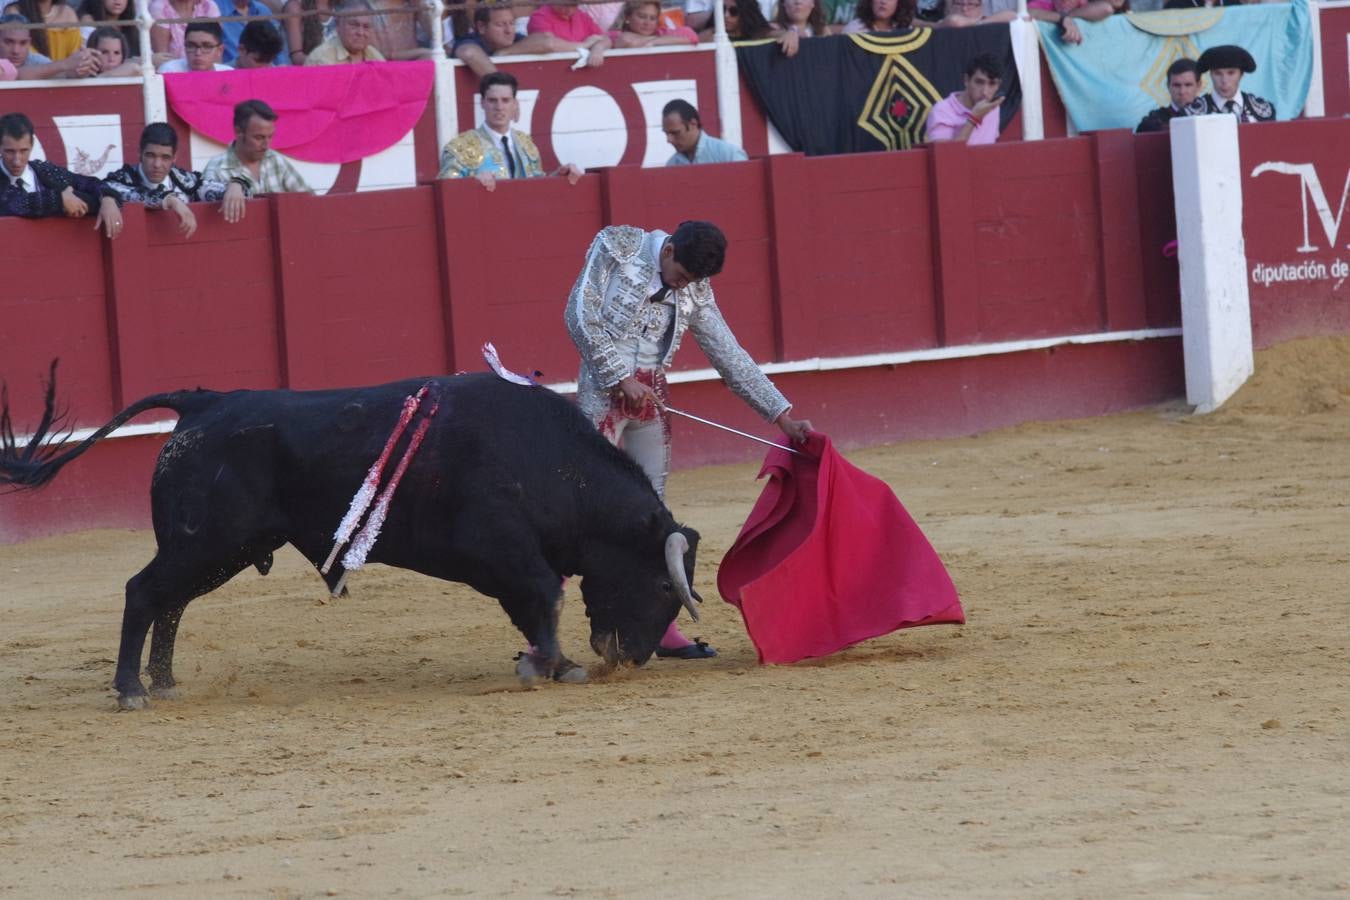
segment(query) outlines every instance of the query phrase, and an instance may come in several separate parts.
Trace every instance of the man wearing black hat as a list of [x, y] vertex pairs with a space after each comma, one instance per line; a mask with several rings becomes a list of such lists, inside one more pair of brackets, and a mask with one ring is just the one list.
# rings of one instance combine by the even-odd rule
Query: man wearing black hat
[[1195, 101], [1199, 86], [1198, 68], [1195, 60], [1183, 57], [1173, 62], [1167, 71], [1167, 86], [1171, 101], [1169, 105], [1153, 110], [1144, 117], [1135, 129], [1136, 133], [1168, 131], [1170, 120], [1188, 115], [1188, 107]]
[[1222, 45], [1208, 48], [1199, 58], [1198, 71], [1202, 74], [1209, 72], [1213, 90], [1198, 97], [1186, 110], [1189, 115], [1228, 113], [1235, 115], [1240, 122], [1272, 121], [1275, 117], [1275, 105], [1259, 96], [1238, 90], [1242, 75], [1256, 70], [1256, 63], [1250, 53], [1237, 45]]

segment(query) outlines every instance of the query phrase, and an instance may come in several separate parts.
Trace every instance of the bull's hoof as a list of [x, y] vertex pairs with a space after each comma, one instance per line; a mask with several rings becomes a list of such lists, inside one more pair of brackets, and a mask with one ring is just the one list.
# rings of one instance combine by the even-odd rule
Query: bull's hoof
[[572, 684], [585, 684], [588, 680], [587, 671], [581, 666], [563, 657], [552, 678], [558, 682]]
[[519, 653], [516, 658], [515, 672], [523, 684], [531, 684], [546, 677], [547, 673], [545, 668], [532, 655], [525, 653]]
[[129, 711], [147, 709], [150, 707], [150, 698], [144, 694], [134, 695], [119, 694], [118, 699], [118, 705], [120, 710]]
[[176, 686], [167, 686], [163, 687], [152, 687], [150, 693], [154, 700], [175, 701], [180, 699], [180, 695]]

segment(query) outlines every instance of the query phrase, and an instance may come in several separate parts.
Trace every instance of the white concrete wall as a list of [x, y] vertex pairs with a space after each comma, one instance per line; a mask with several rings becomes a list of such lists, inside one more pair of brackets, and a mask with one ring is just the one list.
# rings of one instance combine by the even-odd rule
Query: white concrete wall
[[1170, 131], [1181, 287], [1183, 340], [1188, 401], [1200, 414], [1219, 408], [1253, 373], [1251, 322], [1243, 234], [1242, 173], [1240, 164], [1237, 120], [1229, 114], [1173, 119]]

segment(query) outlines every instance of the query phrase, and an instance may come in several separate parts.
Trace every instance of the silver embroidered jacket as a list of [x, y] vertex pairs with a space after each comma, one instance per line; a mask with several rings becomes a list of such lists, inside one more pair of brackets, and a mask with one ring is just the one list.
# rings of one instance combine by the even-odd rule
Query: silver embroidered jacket
[[[615, 339], [636, 335], [644, 325], [641, 313], [659, 263], [641, 252], [647, 233], [632, 226], [611, 226], [600, 231], [587, 253], [585, 264], [570, 294], [563, 318], [582, 359], [578, 394], [608, 390], [633, 373], [633, 364], [616, 350]], [[687, 328], [727, 385], [763, 418], [771, 422], [792, 406], [739, 344], [719, 311], [708, 279], [699, 280], [674, 293], [674, 320], [660, 366], [668, 368]]]

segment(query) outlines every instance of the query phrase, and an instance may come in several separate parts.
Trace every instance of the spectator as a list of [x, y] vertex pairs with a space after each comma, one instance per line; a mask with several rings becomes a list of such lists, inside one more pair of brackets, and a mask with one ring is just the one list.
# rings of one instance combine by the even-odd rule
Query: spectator
[[825, 0], [821, 0], [822, 14], [824, 22], [830, 29], [831, 33], [838, 33], [848, 23], [857, 18], [859, 10], [865, 0]]
[[312, 192], [311, 188], [290, 162], [270, 148], [277, 115], [264, 101], [250, 98], [234, 107], [233, 124], [236, 138], [223, 153], [211, 159], [201, 175], [206, 183], [238, 183], [243, 191], [226, 191], [221, 209], [226, 221], [232, 224], [243, 219], [246, 211], [245, 196], [285, 192]]
[[[729, 387], [766, 421], [774, 423], [794, 441], [803, 441], [811, 429], [811, 422], [790, 417], [792, 406], [740, 346], [717, 306], [709, 280], [723, 269], [727, 239], [712, 222], [681, 222], [673, 235], [625, 226], [606, 227], [594, 239], [567, 301], [563, 320], [581, 358], [576, 397], [579, 408], [611, 443], [620, 446], [641, 467], [662, 500], [670, 459], [666, 372], [686, 332], [691, 334]], [[717, 655], [705, 642], [688, 640], [672, 620], [656, 651], [658, 656], [697, 660]]]
[[577, 3], [560, 3], [556, 5], [542, 5], [529, 19], [528, 30], [530, 34], [546, 32], [577, 45], [579, 64], [597, 68], [603, 64], [605, 51], [611, 47], [610, 41], [591, 16], [584, 14], [578, 15]]
[[99, 59], [91, 50], [83, 49], [58, 62], [53, 61], [32, 49], [32, 31], [21, 26], [29, 24], [27, 18], [20, 14], [6, 14], [0, 18], [0, 55], [15, 68], [18, 80], [32, 80], [78, 78], [96, 76], [99, 70]]
[[1033, 19], [1051, 22], [1059, 26], [1059, 39], [1065, 43], [1078, 44], [1082, 43], [1082, 35], [1075, 20], [1094, 21], [1104, 20], [1118, 10], [1128, 8], [1128, 0], [1028, 0], [1028, 14]]
[[11, 61], [5, 58], [0, 58], [0, 81], [7, 81], [16, 80], [18, 76], [18, 70]]
[[669, 166], [745, 161], [748, 157], [743, 149], [723, 140], [713, 137], [702, 130], [700, 115], [693, 105], [684, 100], [679, 99], [668, 102], [663, 109], [663, 127], [667, 140], [676, 151], [664, 165]]
[[579, 8], [591, 17], [603, 32], [607, 33], [621, 27], [626, 4], [623, 0], [612, 0], [612, 2], [587, 2]]
[[[518, 116], [519, 108], [517, 100], [518, 82], [512, 74], [494, 71], [480, 81], [480, 94], [485, 123], [474, 130], [461, 133], [443, 148], [438, 178], [474, 178], [489, 191], [494, 190], [497, 180], [542, 177], [544, 173], [538, 149], [528, 134], [509, 127]], [[564, 175], [574, 185], [583, 173], [579, 167], [569, 163], [559, 167], [551, 175]]]
[[[857, 0], [856, 16], [843, 27], [843, 33], [853, 33], [891, 31], [906, 29], [915, 24], [915, 9], [914, 0]], [[974, 2], [977, 8], [981, 0], [959, 0], [959, 2]]]
[[[126, 58], [139, 58], [141, 53], [139, 29], [136, 24], [136, 13], [132, 0], [84, 0], [79, 9], [79, 19], [81, 23], [87, 23], [116, 20], [127, 24], [115, 26], [124, 39], [127, 49]], [[93, 28], [81, 28], [87, 39]]]
[[917, 22], [935, 24], [943, 20], [947, 13], [947, 8], [944, 0], [916, 0], [916, 8], [915, 17]]
[[332, 7], [330, 0], [287, 0], [283, 8], [285, 15], [286, 43], [289, 48], [289, 60], [294, 65], [304, 65], [309, 55], [334, 31], [334, 23], [330, 14]]
[[453, 40], [451, 55], [462, 61], [481, 78], [498, 70], [491, 61], [491, 57], [527, 54], [561, 53], [576, 50], [579, 45], [559, 38], [550, 32], [539, 32], [525, 36], [515, 31], [515, 17], [512, 7], [505, 4], [479, 5], [473, 13], [473, 30], [464, 36]]
[[[221, 14], [215, 0], [149, 0], [149, 14], [156, 20], [178, 20], [196, 18], [219, 18]], [[157, 22], [151, 29], [151, 46], [154, 54], [167, 53], [172, 60], [185, 57], [184, 49], [186, 26], [184, 22]]]
[[927, 141], [931, 143], [956, 140], [973, 145], [995, 143], [999, 134], [999, 110], [1004, 98], [997, 95], [1001, 82], [1002, 64], [993, 54], [983, 53], [974, 57], [966, 66], [964, 72], [964, 89], [949, 96], [932, 107], [927, 120]]
[[1242, 75], [1256, 70], [1256, 62], [1248, 51], [1237, 45], [1219, 45], [1207, 49], [1200, 55], [1197, 68], [1200, 75], [1209, 72], [1213, 91], [1198, 96], [1186, 110], [1189, 115], [1228, 113], [1235, 115], [1240, 123], [1275, 120], [1276, 112], [1274, 105], [1263, 98], [1240, 90]]
[[[759, 40], [772, 36], [772, 28], [756, 0], [720, 0], [723, 4], [725, 27], [729, 38], [734, 41]], [[712, 40], [716, 33], [711, 25], [706, 30], [700, 33], [701, 40]]]
[[830, 32], [830, 28], [826, 25], [820, 0], [781, 0], [778, 12], [772, 27], [779, 40], [783, 54], [788, 57], [796, 56], [801, 38], [823, 36]]
[[4, 6], [4, 14], [21, 14], [31, 23], [45, 23], [49, 26], [58, 25], [68, 25], [73, 27], [34, 30], [31, 35], [32, 45], [35, 50], [52, 61], [59, 62], [81, 51], [84, 46], [84, 39], [78, 27], [79, 21], [75, 11], [61, 0], [16, 0]]
[[610, 34], [613, 46], [617, 48], [638, 48], [671, 44], [698, 44], [698, 34], [688, 27], [667, 28], [661, 25], [661, 6], [659, 0], [630, 0], [625, 5], [625, 11], [623, 15], [622, 30]]
[[372, 45], [388, 60], [410, 60], [431, 58], [430, 42], [426, 37], [437, 30], [426, 26], [421, 3], [416, 0], [369, 0], [377, 13], [373, 18]]
[[160, 74], [212, 71], [229, 71], [232, 67], [221, 63], [223, 48], [223, 30], [219, 22], [194, 22], [186, 26], [184, 43], [185, 57], [172, 59], [160, 66], [158, 70]]
[[128, 59], [126, 39], [118, 28], [110, 27], [98, 27], [93, 30], [88, 39], [88, 48], [97, 55], [99, 62], [99, 75], [110, 77], [136, 76], [140, 73], [139, 61], [132, 59]]
[[191, 237], [197, 228], [196, 219], [188, 203], [222, 201], [228, 191], [246, 194], [242, 181], [237, 180], [227, 184], [206, 182], [200, 174], [174, 166], [178, 144], [177, 133], [167, 123], [151, 123], [142, 130], [139, 147], [140, 159], [138, 166], [128, 163], [105, 178], [104, 186], [123, 201], [142, 203], [147, 209], [163, 209], [176, 213], [183, 237]]
[[1199, 86], [1197, 61], [1183, 57], [1173, 62], [1167, 71], [1167, 85], [1171, 103], [1167, 106], [1158, 108], [1145, 115], [1136, 128], [1137, 133], [1168, 131], [1172, 119], [1188, 115], [1188, 108], [1195, 100]]
[[[254, 22], [247, 23], [236, 21], [221, 21], [220, 25], [222, 30], [222, 61], [231, 67], [235, 67], [241, 35], [246, 27]], [[248, 16], [269, 16], [275, 13], [273, 9], [259, 0], [222, 0], [225, 17]], [[276, 25], [272, 21], [254, 20], [259, 24], [276, 29]]]
[[64, 216], [75, 218], [84, 217], [97, 208], [96, 229], [102, 227], [109, 239], [117, 238], [122, 229], [122, 219], [117, 198], [96, 179], [74, 173], [44, 161], [29, 159], [35, 143], [33, 123], [20, 112], [0, 116], [0, 159], [5, 177], [0, 192], [0, 215], [33, 218]]
[[368, 0], [342, 0], [333, 10], [338, 13], [367, 13], [362, 15], [337, 16], [336, 33], [307, 55], [304, 65], [351, 64], [384, 61], [384, 56], [371, 43], [373, 36], [373, 10]]
[[945, 27], [963, 27], [980, 24], [1005, 23], [1013, 21], [1017, 16], [1015, 5], [1012, 9], [1005, 9], [994, 12], [986, 10], [983, 0], [946, 0], [946, 15], [940, 24]]
[[255, 20], [246, 24], [239, 36], [235, 68], [240, 69], [267, 67], [274, 65], [276, 58], [282, 54], [284, 47], [282, 35], [272, 22]]
[[803, 37], [822, 36], [830, 32], [825, 20], [821, 0], [781, 0], [773, 25], [780, 31], [797, 33]]

